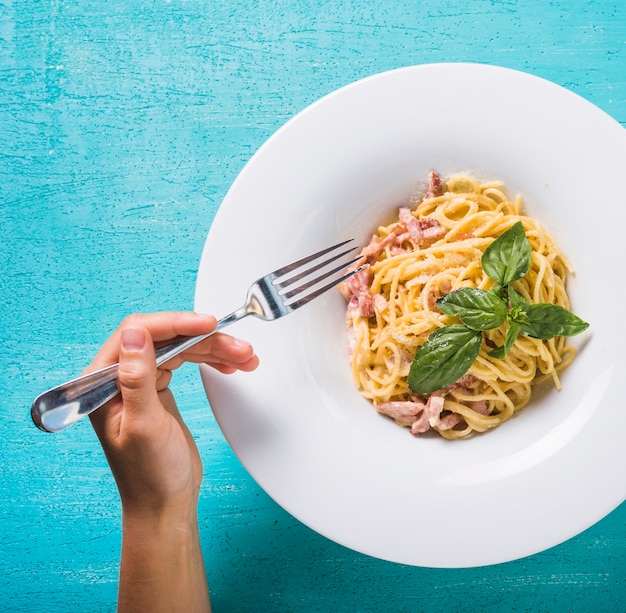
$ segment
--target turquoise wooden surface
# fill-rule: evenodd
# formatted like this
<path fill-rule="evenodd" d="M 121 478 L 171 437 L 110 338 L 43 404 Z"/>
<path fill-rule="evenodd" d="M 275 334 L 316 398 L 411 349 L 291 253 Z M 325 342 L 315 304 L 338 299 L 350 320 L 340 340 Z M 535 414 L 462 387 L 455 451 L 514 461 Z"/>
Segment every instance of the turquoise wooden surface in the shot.
<path fill-rule="evenodd" d="M 626 126 L 626 5 L 623 0 L 521 1 L 475 0 L 368 2 L 360 0 L 252 1 L 0 0 L 0 207 L 2 224 L 0 434 L 0 610 L 50 613 L 114 611 L 120 538 L 119 506 L 115 486 L 88 422 L 56 435 L 41 434 L 29 422 L 28 409 L 36 393 L 81 371 L 120 319 L 130 312 L 192 308 L 196 271 L 206 233 L 228 187 L 256 149 L 291 116 L 321 96 L 359 78 L 400 66 L 439 61 L 471 61 L 498 64 L 546 77 L 586 97 Z M 564 544 L 526 559 L 480 569 L 443 570 L 405 567 L 354 553 L 309 530 L 282 510 L 250 479 L 225 442 L 211 414 L 195 366 L 180 371 L 172 385 L 203 456 L 206 476 L 200 504 L 201 531 L 215 611 L 626 611 L 626 505 Z M 477 509 L 476 518 L 488 533 L 488 510 Z"/>

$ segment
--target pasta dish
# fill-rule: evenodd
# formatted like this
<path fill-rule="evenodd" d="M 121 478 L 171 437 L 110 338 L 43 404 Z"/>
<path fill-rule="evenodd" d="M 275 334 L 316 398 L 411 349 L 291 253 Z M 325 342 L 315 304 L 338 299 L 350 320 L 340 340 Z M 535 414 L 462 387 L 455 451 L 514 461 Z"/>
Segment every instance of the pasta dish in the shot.
<path fill-rule="evenodd" d="M 358 390 L 376 409 L 416 435 L 433 430 L 447 439 L 456 439 L 493 428 L 508 420 L 529 402 L 533 386 L 546 380 L 560 389 L 559 372 L 574 359 L 576 351 L 564 338 L 585 328 L 587 324 L 568 334 L 537 338 L 533 332 L 525 333 L 525 313 L 509 338 L 504 324 L 477 332 L 476 356 L 462 376 L 441 388 L 424 393 L 409 388 L 409 373 L 416 354 L 433 332 L 458 322 L 458 318 L 442 311 L 444 297 L 464 288 L 478 288 L 485 295 L 504 295 L 510 313 L 512 305 L 544 303 L 570 309 L 565 280 L 572 269 L 552 238 L 537 221 L 523 214 L 521 197 L 510 200 L 501 182 L 481 182 L 467 175 L 453 176 L 444 182 L 437 173 L 431 172 L 424 196 L 416 206 L 399 208 L 397 220 L 378 228 L 368 245 L 362 249 L 360 264 L 367 260 L 370 266 L 349 279 L 339 288 L 347 301 L 347 319 L 351 372 Z M 530 246 L 528 272 L 510 282 L 508 294 L 485 272 L 483 256 L 493 242 L 519 221 Z M 502 345 L 508 345 L 503 358 Z"/>

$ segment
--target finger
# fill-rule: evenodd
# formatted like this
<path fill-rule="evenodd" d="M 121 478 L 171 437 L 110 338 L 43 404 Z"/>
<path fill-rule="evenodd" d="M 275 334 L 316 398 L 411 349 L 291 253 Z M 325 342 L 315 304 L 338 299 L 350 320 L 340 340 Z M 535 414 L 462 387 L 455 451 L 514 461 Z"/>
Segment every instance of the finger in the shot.
<path fill-rule="evenodd" d="M 227 362 L 236 363 L 242 363 L 248 361 L 254 354 L 254 350 L 252 346 L 249 342 L 219 332 L 190 350 L 190 355 L 202 356 L 203 342 L 207 346 L 210 357 L 217 361 L 223 360 Z"/>
<path fill-rule="evenodd" d="M 167 369 L 161 368 L 157 368 L 156 388 L 158 392 L 167 389 L 172 379 L 172 371 Z"/>
<path fill-rule="evenodd" d="M 219 363 L 230 364 L 236 367 L 240 364 L 247 364 L 254 356 L 254 348 L 247 342 L 222 333 L 217 333 L 199 343 L 188 350 L 165 363 L 168 368 L 173 369 L 178 368 L 183 362 L 204 363 Z"/>
<path fill-rule="evenodd" d="M 167 340 L 173 339 L 179 336 L 194 336 L 207 334 L 214 330 L 216 325 L 215 317 L 211 315 L 204 315 L 192 312 L 162 312 L 164 313 L 137 314 L 127 317 L 113 334 L 104 344 L 92 363 L 85 372 L 93 371 L 118 361 L 118 354 L 121 331 L 128 327 L 145 328 L 151 336 L 154 341 Z"/>
<path fill-rule="evenodd" d="M 145 329 L 129 328 L 121 331 L 118 336 L 120 344 L 116 353 L 118 362 L 117 377 L 118 387 L 121 393 L 98 410 L 89 415 L 93 427 L 105 447 L 119 435 L 122 427 L 122 422 L 128 410 L 136 412 L 143 406 L 155 406 L 153 402 L 156 396 L 156 387 L 157 373 L 153 346 L 150 336 Z"/>
<path fill-rule="evenodd" d="M 216 363 L 212 363 L 208 365 L 210 366 L 219 372 L 227 375 L 234 374 L 238 369 L 234 367 L 223 364 Z"/>
<path fill-rule="evenodd" d="M 213 367 L 221 365 L 237 370 L 248 372 L 255 370 L 258 366 L 259 362 L 259 358 L 254 353 L 251 357 L 245 360 L 238 360 L 232 361 L 217 357 L 204 355 L 190 356 L 186 356 L 185 360 L 188 362 L 198 364 L 206 364 Z M 169 369 L 177 369 L 180 365 L 175 357 L 173 360 L 167 363 Z"/>
<path fill-rule="evenodd" d="M 231 374 L 238 371 L 250 372 L 256 369 L 259 364 L 259 359 L 255 354 L 251 359 L 244 363 L 238 363 L 236 365 L 218 362 L 206 362 L 204 363 L 224 374 Z"/>
<path fill-rule="evenodd" d="M 123 325 L 138 325 L 143 326 L 148 330 L 154 341 L 167 340 L 180 336 L 195 336 L 209 333 L 215 329 L 217 323 L 214 316 L 192 312 L 161 312 L 149 314 L 135 314 L 128 317 Z"/>
<path fill-rule="evenodd" d="M 147 329 L 140 327 L 125 327 L 120 334 L 118 381 L 124 407 L 123 419 L 144 417 L 159 407 L 156 386 L 157 372 L 153 347 L 150 334 Z"/>

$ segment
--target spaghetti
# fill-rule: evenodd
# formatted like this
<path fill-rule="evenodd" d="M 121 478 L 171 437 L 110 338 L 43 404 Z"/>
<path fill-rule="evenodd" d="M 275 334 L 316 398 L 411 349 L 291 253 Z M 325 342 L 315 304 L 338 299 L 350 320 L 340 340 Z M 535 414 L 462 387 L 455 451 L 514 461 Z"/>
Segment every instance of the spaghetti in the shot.
<path fill-rule="evenodd" d="M 495 358 L 488 353 L 505 342 L 503 326 L 484 333 L 480 352 L 466 374 L 454 383 L 429 395 L 416 395 L 408 388 L 407 377 L 415 353 L 432 331 L 454 322 L 454 318 L 440 312 L 435 301 L 454 290 L 467 287 L 489 290 L 495 283 L 482 270 L 481 257 L 489 245 L 516 222 L 521 221 L 532 249 L 530 270 L 527 275 L 511 284 L 529 303 L 548 303 L 570 308 L 565 281 L 571 268 L 551 237 L 536 220 L 523 214 L 521 198 L 510 201 L 501 182 L 478 182 L 467 175 L 451 177 L 445 185 L 437 173 L 431 173 L 427 194 L 415 208 L 401 207 L 397 221 L 379 228 L 362 252 L 370 267 L 350 278 L 341 289 L 348 302 L 347 313 L 352 375 L 360 392 L 376 409 L 417 434 L 433 429 L 447 439 L 456 439 L 496 427 L 509 419 L 529 402 L 533 385 L 549 379 L 560 390 L 559 372 L 574 359 L 576 350 L 560 335 L 545 341 L 520 334 L 504 359 Z"/>

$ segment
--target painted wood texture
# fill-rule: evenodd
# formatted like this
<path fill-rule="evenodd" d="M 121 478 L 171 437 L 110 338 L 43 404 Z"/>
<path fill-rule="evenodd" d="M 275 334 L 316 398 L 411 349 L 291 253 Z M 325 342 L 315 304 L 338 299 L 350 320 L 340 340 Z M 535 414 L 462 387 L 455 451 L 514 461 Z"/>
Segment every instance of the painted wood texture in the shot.
<path fill-rule="evenodd" d="M 115 609 L 120 534 L 119 507 L 115 486 L 88 422 L 56 435 L 41 434 L 29 423 L 28 408 L 38 392 L 80 372 L 121 318 L 131 312 L 192 308 L 196 271 L 207 230 L 230 184 L 256 149 L 290 117 L 321 96 L 359 78 L 399 66 L 442 61 L 475 61 L 522 69 L 573 89 L 626 125 L 626 4 L 621 0 L 581 1 L 450 0 L 379 2 L 357 0 L 273 1 L 0 0 L 0 204 L 2 233 L 0 291 L 2 302 L 0 449 L 0 610 L 39 613 L 105 612 Z M 443 570 L 405 567 L 354 553 L 307 529 L 277 506 L 249 477 L 226 444 L 210 412 L 196 369 L 188 366 L 172 385 L 201 451 L 206 473 L 199 515 L 215 611 L 626 611 L 626 505 L 563 545 L 516 562 L 479 569 Z M 477 509 L 472 521 L 489 536 L 489 515 L 498 509 Z M 441 524 L 464 530 L 464 519 L 441 518 Z"/>

